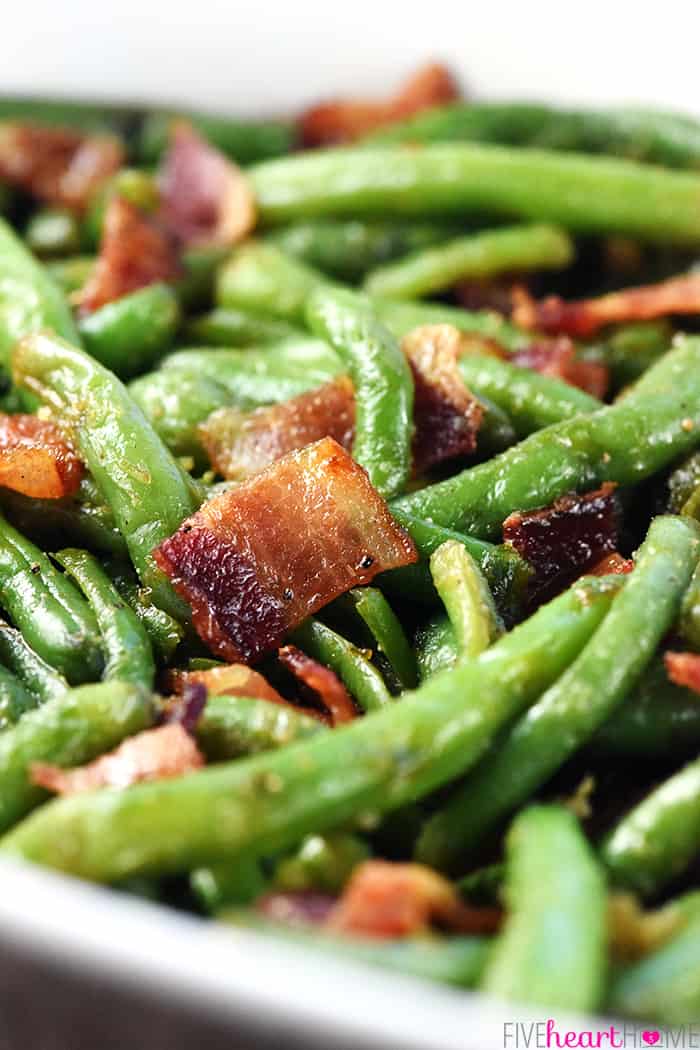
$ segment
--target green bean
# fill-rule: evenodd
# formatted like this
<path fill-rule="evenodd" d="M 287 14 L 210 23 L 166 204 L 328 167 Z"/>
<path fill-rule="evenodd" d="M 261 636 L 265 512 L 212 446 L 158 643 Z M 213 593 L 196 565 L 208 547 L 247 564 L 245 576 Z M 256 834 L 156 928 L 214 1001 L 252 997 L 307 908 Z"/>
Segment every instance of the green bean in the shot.
<path fill-rule="evenodd" d="M 184 271 L 183 275 L 173 286 L 183 309 L 187 312 L 206 309 L 212 305 L 219 267 L 229 253 L 229 249 L 216 246 L 191 247 L 184 251 L 180 260 Z"/>
<path fill-rule="evenodd" d="M 326 730 L 324 724 L 317 719 L 306 715 L 291 706 L 285 706 L 265 700 L 221 695 L 209 697 L 205 708 L 196 726 L 197 741 L 209 761 L 218 762 L 277 749 Z"/>
<path fill-rule="evenodd" d="M 246 164 L 287 153 L 295 146 L 296 132 L 293 123 L 277 121 L 243 120 L 212 114 L 170 111 L 147 114 L 141 128 L 138 147 L 138 154 L 142 161 L 150 164 L 157 161 L 167 146 L 170 126 L 174 119 L 184 119 L 191 123 L 209 142 L 241 164 Z"/>
<path fill-rule="evenodd" d="M 58 256 L 69 256 L 78 251 L 80 244 L 80 231 L 78 222 L 74 214 L 68 210 L 56 208 L 48 209 L 36 211 L 30 219 L 25 230 L 25 241 L 29 249 L 40 258 L 50 258 Z"/>
<path fill-rule="evenodd" d="M 700 651 L 700 567 L 698 567 L 693 575 L 688 588 L 683 598 L 680 615 L 677 627 L 681 638 L 695 651 Z"/>
<path fill-rule="evenodd" d="M 474 905 L 496 906 L 502 904 L 502 894 L 505 875 L 505 863 L 498 862 L 476 869 L 460 879 L 456 885 L 461 895 Z"/>
<path fill-rule="evenodd" d="M 622 233 L 649 241 L 693 245 L 700 243 L 700 179 L 694 174 L 666 171 L 622 160 L 492 146 L 444 144 L 413 151 L 395 147 L 329 149 L 264 163 L 249 170 L 262 222 L 272 224 L 325 216 L 382 217 L 434 216 L 487 214 L 556 223 L 578 233 Z"/>
<path fill-rule="evenodd" d="M 234 865 L 226 864 L 197 869 L 190 874 L 190 888 L 201 908 L 209 915 L 214 915 L 225 907 L 245 907 L 250 905 L 266 890 L 267 882 L 258 860 L 254 858 L 239 858 Z"/>
<path fill-rule="evenodd" d="M 470 141 L 605 154 L 680 168 L 700 168 L 700 123 L 685 115 L 635 108 L 611 109 L 567 109 L 534 102 L 469 102 L 437 107 L 377 131 L 368 137 L 367 142 L 425 144 L 443 141 Z"/>
<path fill-rule="evenodd" d="M 123 378 L 149 369 L 171 344 L 180 320 L 180 311 L 175 293 L 166 285 L 158 283 L 141 289 L 105 305 L 80 320 L 79 329 L 83 344 L 87 351 L 102 364 Z"/>
<path fill-rule="evenodd" d="M 306 836 L 292 855 L 283 857 L 274 868 L 273 883 L 275 889 L 284 892 L 301 892 L 314 890 L 331 894 L 340 893 L 357 865 L 368 859 L 370 852 L 365 842 L 356 835 L 341 832 L 333 834 Z"/>
<path fill-rule="evenodd" d="M 118 195 L 145 212 L 155 212 L 159 203 L 159 193 L 155 176 L 148 172 L 132 168 L 122 168 L 105 182 L 94 195 L 90 203 L 82 225 L 81 238 L 84 250 L 94 251 L 100 243 L 104 218 L 109 202 Z"/>
<path fill-rule="evenodd" d="M 76 549 L 66 548 L 53 556 L 80 588 L 89 602 L 94 613 L 101 633 L 105 657 L 103 679 L 120 679 L 152 688 L 155 675 L 155 668 L 151 645 L 147 634 L 136 613 L 125 603 L 96 558 L 87 552 Z"/>
<path fill-rule="evenodd" d="M 11 671 L 0 665 L 0 732 L 5 731 L 17 723 L 24 714 L 37 706 L 36 698 Z"/>
<path fill-rule="evenodd" d="M 97 624 L 91 609 L 70 581 L 54 567 L 44 553 L 0 517 L 0 602 L 29 644 L 41 658 L 61 672 L 73 684 L 83 682 L 99 674 L 102 662 Z"/>
<path fill-rule="evenodd" d="M 430 569 L 436 589 L 444 604 L 453 629 L 460 654 L 465 658 L 474 658 L 486 649 L 503 630 L 487 583 L 476 563 L 462 543 L 455 540 L 448 540 L 437 548 L 430 558 Z"/>
<path fill-rule="evenodd" d="M 414 640 L 419 677 L 419 681 L 423 682 L 439 671 L 454 666 L 459 656 L 459 650 L 454 627 L 446 615 L 442 614 L 434 617 L 419 629 Z"/>
<path fill-rule="evenodd" d="M 23 716 L 17 725 L 0 736 L 0 829 L 5 831 L 48 796 L 44 790 L 32 784 L 28 774 L 32 763 L 45 762 L 67 767 L 83 764 L 118 745 L 124 738 L 152 726 L 154 718 L 154 706 L 149 693 L 134 684 L 114 681 L 72 689 Z"/>
<path fill-rule="evenodd" d="M 614 976 L 606 1006 L 611 1012 L 625 1014 L 634 1018 L 647 1018 L 659 1023 L 675 1026 L 696 1023 L 700 1007 L 700 892 L 691 892 L 673 902 L 672 906 L 678 909 L 684 920 L 681 929 L 666 942 L 649 955 L 623 969 Z"/>
<path fill-rule="evenodd" d="M 29 333 L 48 328 L 54 330 L 57 334 L 77 343 L 78 337 L 69 308 L 61 291 L 27 250 L 22 242 L 8 224 L 0 218 L 0 366 L 9 371 L 11 351 L 18 340 Z"/>
<path fill-rule="evenodd" d="M 394 223 L 379 221 L 370 222 L 353 220 L 341 221 L 316 221 L 299 223 L 268 234 L 267 239 L 284 252 L 317 269 L 332 278 L 351 283 L 359 281 L 370 269 L 410 253 L 431 247 L 455 235 L 455 228 L 437 223 L 415 222 Z"/>
<path fill-rule="evenodd" d="M 216 766 L 184 777 L 133 786 L 128 791 L 108 790 L 53 801 L 3 839 L 2 851 L 93 879 L 112 881 L 141 872 L 180 871 L 238 856 L 260 856 L 293 846 L 306 834 L 322 832 L 359 819 L 365 826 L 381 815 L 418 799 L 465 772 L 482 755 L 499 729 L 554 681 L 597 627 L 621 581 L 619 577 L 584 581 L 544 607 L 477 658 L 438 675 L 399 702 L 348 725 L 264 755 Z"/>
<path fill-rule="evenodd" d="M 700 529 L 684 518 L 656 517 L 639 552 L 636 566 L 597 632 L 559 680 L 511 727 L 492 754 L 488 756 L 441 809 L 426 824 L 416 849 L 421 861 L 447 869 L 459 858 L 474 852 L 491 829 L 531 795 L 592 736 L 632 688 L 675 618 L 680 601 L 700 554 Z M 629 638 L 635 639 L 634 647 L 627 644 Z M 510 773 L 517 768 L 517 778 Z"/>
<path fill-rule="evenodd" d="M 122 532 L 132 559 L 143 584 L 151 588 L 155 603 L 178 618 L 187 618 L 188 611 L 163 573 L 155 567 L 150 554 L 154 548 L 177 529 L 183 520 L 197 508 L 201 499 L 192 481 L 179 467 L 119 380 L 110 372 L 86 354 L 62 341 L 39 335 L 23 340 L 14 354 L 15 380 L 50 405 L 63 424 L 73 430 L 79 450 Z"/>
<path fill-rule="evenodd" d="M 636 381 L 649 368 L 655 363 L 671 344 L 672 338 L 672 328 L 667 320 L 627 323 L 601 337 L 602 341 L 580 349 L 578 355 L 581 360 L 604 364 L 610 370 L 613 386 L 618 389 Z"/>
<path fill-rule="evenodd" d="M 14 97 L 0 97 L 0 118 L 61 125 L 84 131 L 102 131 L 112 129 L 119 131 L 127 131 L 136 119 L 137 111 L 132 107 L 107 103 L 91 104 L 81 100 Z"/>
<path fill-rule="evenodd" d="M 415 252 L 403 259 L 377 268 L 367 275 L 364 287 L 368 294 L 396 299 L 415 299 L 450 288 L 460 280 L 492 278 L 505 273 L 519 273 L 535 270 L 565 268 L 573 261 L 574 247 L 566 232 L 552 226 L 532 224 L 499 228 L 470 234 Z"/>
<path fill-rule="evenodd" d="M 161 664 L 168 664 L 184 637 L 184 631 L 180 623 L 167 613 L 152 603 L 148 590 L 139 586 L 138 581 L 130 567 L 112 562 L 105 567 L 120 596 L 130 607 L 136 615 L 149 637 L 154 654 Z"/>
<path fill-rule="evenodd" d="M 307 307 L 308 324 L 318 336 L 326 338 L 338 353 L 351 378 L 355 393 L 355 429 L 352 452 L 354 459 L 367 471 L 370 481 L 381 495 L 388 498 L 401 492 L 410 476 L 413 423 L 413 381 L 408 363 L 393 335 L 377 320 L 368 302 L 362 297 L 345 290 L 320 289 L 310 297 Z"/>
<path fill-rule="evenodd" d="M 95 257 L 88 255 L 76 255 L 63 259 L 50 260 L 46 263 L 45 268 L 64 295 L 68 296 L 82 288 L 87 282 L 93 271 L 95 263 Z"/>
<path fill-rule="evenodd" d="M 700 483 L 700 452 L 694 452 L 671 472 L 667 482 L 668 494 L 667 509 L 673 513 L 681 513 L 684 506 L 693 495 Z"/>
<path fill-rule="evenodd" d="M 477 435 L 477 452 L 480 457 L 487 458 L 498 454 L 517 442 L 517 435 L 512 422 L 503 409 L 483 394 L 483 392 L 479 392 L 477 396 L 483 411 L 482 418 Z"/>
<path fill-rule="evenodd" d="M 184 368 L 180 369 L 172 367 L 144 375 L 131 382 L 127 390 L 158 436 L 175 456 L 192 456 L 196 465 L 204 466 L 207 462 L 198 432 L 199 425 L 215 410 L 230 404 L 232 399 L 226 387 L 213 378 Z"/>
<path fill-rule="evenodd" d="M 601 402 L 584 391 L 563 381 L 527 368 L 521 368 L 500 359 L 480 354 L 467 353 L 460 357 L 459 366 L 462 377 L 469 388 L 480 398 L 484 395 L 491 400 L 506 413 L 514 428 L 518 438 L 523 438 L 538 430 L 583 412 L 591 412 L 601 407 Z"/>
<path fill-rule="evenodd" d="M 295 331 L 290 325 L 272 318 L 261 317 L 247 311 L 238 309 L 219 307 L 202 316 L 192 320 L 185 326 L 184 337 L 195 345 L 219 345 L 233 348 L 278 342 L 295 335 Z"/>
<path fill-rule="evenodd" d="M 554 1008 L 585 1011 L 594 1009 L 601 1000 L 605 970 L 606 936 L 606 896 L 604 876 L 573 815 L 563 807 L 534 806 L 524 811 L 514 822 L 508 834 L 505 894 L 509 910 L 508 919 L 488 961 L 480 987 L 487 993 L 502 998 Z"/>
<path fill-rule="evenodd" d="M 645 479 L 697 445 L 700 438 L 700 339 L 683 339 L 642 378 L 637 388 L 617 404 L 546 427 L 489 462 L 470 468 L 451 478 L 393 501 L 393 509 L 489 539 L 499 532 L 503 521 L 514 509 L 524 510 L 545 506 L 568 491 L 591 489 L 607 480 L 626 485 Z"/>
<path fill-rule="evenodd" d="M 415 688 L 418 680 L 415 658 L 402 626 L 398 618 L 381 591 L 374 587 L 362 587 L 353 589 L 348 593 L 355 610 L 368 629 L 379 651 L 385 657 L 401 689 Z"/>
<path fill-rule="evenodd" d="M 292 633 L 291 640 L 313 658 L 327 666 L 337 674 L 361 710 L 366 711 L 375 711 L 392 704 L 393 700 L 380 673 L 370 661 L 367 654 L 327 626 L 311 616 Z"/>
<path fill-rule="evenodd" d="M 0 621 L 0 659 L 17 677 L 24 687 L 42 703 L 60 695 L 68 689 L 68 684 L 64 677 L 42 659 L 27 643 L 21 633 L 3 621 Z"/>

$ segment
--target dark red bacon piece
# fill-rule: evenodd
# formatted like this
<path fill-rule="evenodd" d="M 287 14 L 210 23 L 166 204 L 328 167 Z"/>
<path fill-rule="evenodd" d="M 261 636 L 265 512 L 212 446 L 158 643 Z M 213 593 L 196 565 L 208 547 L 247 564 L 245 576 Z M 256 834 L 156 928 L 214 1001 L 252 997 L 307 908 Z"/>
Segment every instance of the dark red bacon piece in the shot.
<path fill-rule="evenodd" d="M 407 118 L 423 109 L 451 102 L 459 97 L 459 91 L 455 81 L 447 68 L 440 64 L 431 63 L 416 71 L 404 84 L 392 100 L 381 102 L 362 100 L 335 100 L 319 104 L 306 111 L 299 120 L 300 132 L 303 145 L 308 147 L 353 141 L 382 126 Z"/>
<path fill-rule="evenodd" d="M 0 128 L 0 178 L 49 204 L 63 207 L 79 212 L 83 211 L 102 182 L 119 169 L 123 162 L 123 150 L 117 139 L 106 135 L 87 135 L 71 129 L 23 123 L 1 123 Z"/>
<path fill-rule="evenodd" d="M 530 587 L 532 603 L 538 603 L 551 597 L 616 549 L 618 536 L 618 510 L 614 494 L 615 484 L 605 483 L 600 489 L 583 494 L 564 495 L 548 508 L 512 513 L 503 524 L 503 538 L 533 567 L 535 574 Z"/>
<path fill-rule="evenodd" d="M 279 660 L 290 672 L 320 700 L 329 715 L 331 724 L 335 726 L 352 721 L 358 713 L 351 697 L 343 684 L 335 673 L 318 662 L 293 645 L 287 645 L 277 651 Z"/>
<path fill-rule="evenodd" d="M 138 782 L 177 777 L 201 768 L 205 762 L 193 739 L 182 725 L 174 723 L 142 732 L 124 741 L 115 751 L 102 756 L 85 766 L 65 769 L 50 764 L 34 763 L 30 768 L 30 776 L 33 783 L 61 795 L 71 795 L 104 787 L 124 788 Z"/>
<path fill-rule="evenodd" d="M 83 465 L 56 425 L 32 415 L 19 414 L 11 415 L 0 414 L 0 485 L 33 498 L 56 499 L 71 495 L 77 490 L 83 474 Z"/>
<path fill-rule="evenodd" d="M 634 562 L 630 559 L 625 558 L 616 551 L 606 555 L 598 562 L 590 568 L 585 571 L 590 575 L 602 576 L 612 574 L 626 574 L 630 572 L 634 569 Z"/>
<path fill-rule="evenodd" d="M 235 663 L 204 670 L 191 671 L 173 670 L 166 672 L 163 683 L 165 690 L 172 690 L 178 697 L 196 685 L 205 689 L 206 695 L 240 697 L 265 700 L 282 706 L 294 708 L 307 715 L 325 720 L 323 715 L 314 709 L 299 706 L 286 699 L 267 681 L 265 677 L 245 664 Z M 174 706 L 174 701 L 168 702 Z"/>
<path fill-rule="evenodd" d="M 153 552 L 157 564 L 172 580 L 177 591 L 192 605 L 194 627 L 213 652 L 232 662 L 251 662 L 279 645 L 290 629 L 349 588 L 369 582 L 377 573 L 417 561 L 416 548 L 407 533 L 394 521 L 381 497 L 373 489 L 364 470 L 330 437 L 286 456 L 244 484 L 209 501 Z"/>
<path fill-rule="evenodd" d="M 668 677 L 673 684 L 690 689 L 694 692 L 700 694 L 700 655 L 688 652 L 675 652 L 667 651 L 664 656 L 664 661 Z"/>
<path fill-rule="evenodd" d="M 550 297 L 540 302 L 522 299 L 515 310 L 514 319 L 520 325 L 554 334 L 565 334 L 580 338 L 589 337 L 605 326 L 624 322 L 648 320 L 675 314 L 700 314 L 700 272 L 672 278 L 655 284 L 630 288 L 586 300 L 567 302 L 558 297 Z"/>
<path fill-rule="evenodd" d="M 175 121 L 172 126 L 169 148 L 160 174 L 161 204 L 160 216 L 166 228 L 174 234 L 183 245 L 231 246 L 244 237 L 254 228 L 256 219 L 255 199 L 248 181 L 238 167 L 203 138 L 186 121 Z"/>
<path fill-rule="evenodd" d="M 527 294 L 522 283 L 504 277 L 496 278 L 463 280 L 455 288 L 455 295 L 459 304 L 466 309 L 472 311 L 490 310 L 498 313 L 507 318 L 511 317 L 519 298 L 523 294 Z"/>
<path fill-rule="evenodd" d="M 585 391 L 595 397 L 603 399 L 609 384 L 609 370 L 604 364 L 577 360 L 575 347 L 567 336 L 551 341 L 534 342 L 530 347 L 513 353 L 510 359 L 512 363 L 564 381 Z"/>
<path fill-rule="evenodd" d="M 74 298 L 83 313 L 88 313 L 141 288 L 160 281 L 172 281 L 181 276 L 179 255 L 173 238 L 162 229 L 159 224 L 123 198 L 115 197 L 109 202 L 105 215 L 99 255 L 92 274 L 84 288 Z"/>

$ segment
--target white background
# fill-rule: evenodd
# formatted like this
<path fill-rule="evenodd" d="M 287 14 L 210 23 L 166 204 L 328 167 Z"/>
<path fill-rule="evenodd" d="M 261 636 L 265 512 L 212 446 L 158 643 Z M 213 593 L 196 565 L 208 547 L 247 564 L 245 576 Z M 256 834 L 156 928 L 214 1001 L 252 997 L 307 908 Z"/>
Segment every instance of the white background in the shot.
<path fill-rule="evenodd" d="M 206 107 L 248 112 L 283 110 L 335 91 L 370 92 L 391 87 L 412 66 L 430 56 L 447 60 L 475 92 L 497 96 L 543 97 L 570 101 L 650 103 L 700 113 L 700 0 L 657 2 L 649 0 L 580 0 L 500 2 L 496 0 L 402 0 L 392 3 L 364 0 L 135 0 L 0 0 L 1 33 L 0 92 L 50 92 L 195 102 Z"/>

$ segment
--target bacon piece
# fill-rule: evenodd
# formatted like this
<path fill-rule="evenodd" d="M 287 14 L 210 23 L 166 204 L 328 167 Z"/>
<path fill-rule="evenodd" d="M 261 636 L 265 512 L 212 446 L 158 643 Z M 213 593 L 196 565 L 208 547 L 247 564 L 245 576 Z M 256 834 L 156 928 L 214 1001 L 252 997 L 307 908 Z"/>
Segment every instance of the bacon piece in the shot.
<path fill-rule="evenodd" d="M 182 686 L 178 695 L 167 699 L 163 703 L 160 720 L 162 724 L 178 723 L 190 734 L 194 732 L 206 706 L 208 690 L 201 682 L 186 681 Z"/>
<path fill-rule="evenodd" d="M 170 670 L 165 677 L 166 687 L 179 695 L 193 682 L 204 686 L 208 694 L 212 696 L 227 695 L 261 699 L 288 706 L 287 702 L 267 681 L 261 674 L 244 664 L 230 664 L 205 670 L 193 671 Z"/>
<path fill-rule="evenodd" d="M 453 101 L 460 96 L 457 86 L 450 72 L 442 64 L 432 63 L 421 68 L 407 80 L 396 95 L 390 101 L 378 102 L 355 100 L 336 100 L 318 104 L 302 114 L 299 122 L 302 144 L 307 147 L 353 141 L 382 126 L 407 118 L 423 109 Z"/>
<path fill-rule="evenodd" d="M 606 482 L 600 489 L 583 494 L 565 495 L 545 509 L 513 513 L 503 523 L 503 538 L 535 569 L 535 577 L 531 585 L 531 599 L 538 603 L 556 594 L 590 567 L 594 566 L 606 555 L 616 550 L 618 529 L 618 511 L 614 493 L 616 485 Z"/>
<path fill-rule="evenodd" d="M 551 341 L 536 342 L 527 348 L 511 354 L 512 363 L 564 381 L 583 390 L 600 399 L 604 397 L 609 384 L 609 370 L 604 364 L 577 360 L 575 347 L 567 336 Z"/>
<path fill-rule="evenodd" d="M 44 202 L 82 212 L 101 183 L 120 168 L 123 162 L 123 150 L 117 139 L 106 135 L 87 135 L 71 129 L 21 123 L 1 123 L 0 128 L 0 178 L 22 189 Z"/>
<path fill-rule="evenodd" d="M 283 403 L 259 408 L 249 412 L 227 407 L 215 411 L 199 428 L 199 434 L 213 468 L 226 479 L 242 480 L 252 476 L 290 452 L 300 449 L 327 436 L 334 438 L 344 449 L 351 450 L 354 430 L 355 407 L 352 383 L 347 377 L 340 377 L 312 391 L 302 394 Z"/>
<path fill-rule="evenodd" d="M 239 168 L 222 153 L 213 147 L 185 121 L 175 121 L 172 127 L 169 146 L 160 175 L 161 203 L 160 216 L 165 226 L 186 246 L 202 245 L 228 247 L 238 242 L 254 228 L 256 220 L 256 208 L 254 195 L 248 181 Z"/>
<path fill-rule="evenodd" d="M 275 892 L 263 895 L 256 903 L 256 909 L 269 919 L 286 925 L 298 927 L 317 926 L 324 924 L 336 903 L 335 897 L 315 891 L 298 891 L 296 892 Z"/>
<path fill-rule="evenodd" d="M 700 694 L 700 655 L 688 652 L 673 652 L 669 651 L 664 654 L 664 661 L 668 677 L 673 684 L 690 689 L 694 692 Z"/>
<path fill-rule="evenodd" d="M 77 490 L 83 474 L 83 465 L 56 425 L 32 415 L 19 414 L 13 415 L 0 414 L 0 486 L 7 488 L 33 498 L 56 499 L 71 495 Z"/>
<path fill-rule="evenodd" d="M 461 281 L 454 289 L 456 299 L 463 308 L 472 311 L 490 310 L 498 313 L 507 318 L 511 317 L 520 296 L 527 293 L 522 283 L 502 277 L 498 278 L 471 279 Z"/>
<path fill-rule="evenodd" d="M 549 297 L 540 302 L 521 300 L 515 311 L 514 320 L 522 326 L 556 334 L 566 334 L 581 338 L 589 337 L 605 326 L 616 323 L 648 320 L 675 314 L 700 314 L 700 272 L 672 278 L 655 284 L 629 288 L 591 299 L 567 302 L 556 296 Z"/>
<path fill-rule="evenodd" d="M 399 938 L 424 933 L 434 924 L 467 933 L 492 933 L 499 925 L 501 914 L 497 909 L 475 909 L 464 905 L 451 884 L 435 871 L 423 865 L 411 863 L 393 863 L 371 859 L 356 868 L 340 899 L 328 916 L 326 926 L 334 931 L 378 938 Z"/>
<path fill-rule="evenodd" d="M 413 443 L 414 472 L 419 473 L 447 459 L 472 453 L 476 447 L 477 435 L 483 416 L 483 407 L 466 386 L 458 367 L 458 357 L 464 351 L 465 341 L 460 333 L 453 325 L 424 325 L 409 332 L 402 341 L 402 348 L 407 357 L 413 373 L 416 427 Z"/>
<path fill-rule="evenodd" d="M 352 721 L 358 713 L 351 697 L 343 684 L 335 673 L 318 662 L 293 645 L 286 645 L 278 650 L 279 661 L 319 698 L 330 715 L 331 724 L 335 726 Z"/>
<path fill-rule="evenodd" d="M 141 288 L 160 281 L 173 281 L 180 277 L 182 273 L 174 240 L 153 220 L 125 199 L 116 196 L 109 203 L 105 214 L 100 251 L 95 267 L 86 285 L 74 298 L 82 313 L 88 313 Z"/>
<path fill-rule="evenodd" d="M 634 570 L 634 562 L 630 559 L 625 558 L 616 551 L 606 555 L 592 567 L 587 570 L 588 575 L 601 576 L 611 574 L 626 574 Z"/>
<path fill-rule="evenodd" d="M 246 483 L 209 501 L 153 552 L 157 564 L 172 580 L 177 591 L 192 605 L 195 628 L 211 650 L 232 662 L 250 662 L 278 646 L 291 628 L 349 588 L 369 582 L 377 573 L 417 561 L 416 548 L 407 533 L 397 525 L 361 467 L 330 437 L 286 456 Z"/>
<path fill-rule="evenodd" d="M 170 724 L 142 732 L 126 740 L 115 750 L 82 767 L 67 769 L 45 763 L 33 763 L 30 767 L 30 778 L 33 783 L 61 795 L 71 795 L 104 787 L 125 788 L 138 782 L 177 777 L 201 768 L 205 762 L 193 739 L 180 724 Z"/>

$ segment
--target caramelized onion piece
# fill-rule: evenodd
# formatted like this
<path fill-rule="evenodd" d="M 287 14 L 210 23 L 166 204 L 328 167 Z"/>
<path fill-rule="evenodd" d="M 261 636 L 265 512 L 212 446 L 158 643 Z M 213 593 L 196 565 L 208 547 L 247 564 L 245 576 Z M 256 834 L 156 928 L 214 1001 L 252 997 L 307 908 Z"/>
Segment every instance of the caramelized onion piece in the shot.
<path fill-rule="evenodd" d="M 307 110 L 300 118 L 300 132 L 303 145 L 307 147 L 353 141 L 382 126 L 407 118 L 423 109 L 451 102 L 460 96 L 454 79 L 445 66 L 437 63 L 431 63 L 421 68 L 410 77 L 392 99 L 383 102 L 356 100 L 335 100 L 319 104 Z"/>
<path fill-rule="evenodd" d="M 144 731 L 126 740 L 115 750 L 82 767 L 63 769 L 54 765 L 34 762 L 29 769 L 32 783 L 62 795 L 72 795 L 104 787 L 124 788 L 139 782 L 177 777 L 201 768 L 205 762 L 190 734 L 180 724 L 170 724 Z"/>
<path fill-rule="evenodd" d="M 46 203 L 82 212 L 102 182 L 118 170 L 124 159 L 122 146 L 117 139 L 106 135 L 87 135 L 71 129 L 24 123 L 1 123 L 0 128 L 0 179 L 19 187 L 26 192 Z"/>
<path fill-rule="evenodd" d="M 229 247 L 238 242 L 254 228 L 256 220 L 255 198 L 247 179 L 235 164 L 198 134 L 191 125 L 184 121 L 175 121 L 172 126 L 169 146 L 160 175 L 161 203 L 160 216 L 164 224 L 184 245 Z"/>
<path fill-rule="evenodd" d="M 0 486 L 7 488 L 33 498 L 57 499 L 74 494 L 78 487 L 83 474 L 83 465 L 56 425 L 32 415 L 19 414 L 11 415 L 0 414 Z"/>
<path fill-rule="evenodd" d="M 335 673 L 318 662 L 293 645 L 287 645 L 278 650 L 278 657 L 281 663 L 318 697 L 329 714 L 332 726 L 336 726 L 353 720 L 358 713 L 351 697 L 343 684 Z"/>
<path fill-rule="evenodd" d="M 88 313 L 141 288 L 160 281 L 173 281 L 181 276 L 179 257 L 174 240 L 153 220 L 124 198 L 114 196 L 108 204 L 104 220 L 99 256 L 88 282 L 74 298 L 82 313 Z"/>
<path fill-rule="evenodd" d="M 191 604 L 195 629 L 213 652 L 232 662 L 249 663 L 278 646 L 289 630 L 344 591 L 370 581 L 377 573 L 417 561 L 416 548 L 407 533 L 393 520 L 384 502 L 371 485 L 364 470 L 330 437 L 286 456 L 238 488 L 211 499 L 153 552 L 157 564 L 171 579 L 177 591 Z"/>
<path fill-rule="evenodd" d="M 664 654 L 664 661 L 668 677 L 672 683 L 680 687 L 685 687 L 700 695 L 700 655 L 688 652 L 673 652 L 669 651 Z"/>
<path fill-rule="evenodd" d="M 512 363 L 564 381 L 585 391 L 595 397 L 601 399 L 605 396 L 609 383 L 609 371 L 606 364 L 577 360 L 575 347 L 567 336 L 551 341 L 534 342 L 529 348 L 518 351 L 511 355 Z"/>

